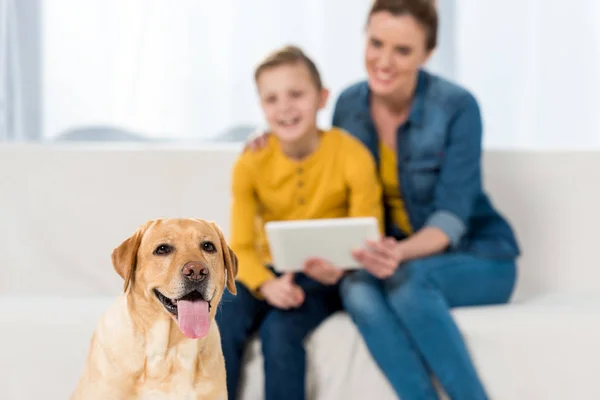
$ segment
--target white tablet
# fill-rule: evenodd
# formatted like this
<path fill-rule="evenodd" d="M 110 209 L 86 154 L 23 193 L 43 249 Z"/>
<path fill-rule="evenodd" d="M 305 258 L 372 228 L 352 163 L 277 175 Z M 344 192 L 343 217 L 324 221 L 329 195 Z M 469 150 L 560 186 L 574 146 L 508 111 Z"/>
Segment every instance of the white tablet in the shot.
<path fill-rule="evenodd" d="M 321 258 L 342 269 L 352 269 L 360 267 L 351 255 L 352 250 L 365 247 L 365 240 L 378 240 L 380 236 L 377 220 L 373 217 L 357 217 L 351 218 L 317 219 L 310 220 L 278 221 L 269 222 L 264 225 L 271 253 L 274 269 L 281 272 L 288 272 L 301 271 L 306 260 L 313 257 Z"/>

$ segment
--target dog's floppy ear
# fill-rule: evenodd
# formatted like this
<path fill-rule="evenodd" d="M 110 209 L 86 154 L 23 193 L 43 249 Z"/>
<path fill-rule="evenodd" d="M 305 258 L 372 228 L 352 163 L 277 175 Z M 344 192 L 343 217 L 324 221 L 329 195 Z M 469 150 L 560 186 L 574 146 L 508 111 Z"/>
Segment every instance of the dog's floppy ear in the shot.
<path fill-rule="evenodd" d="M 232 294 L 236 294 L 236 288 L 235 279 L 237 275 L 238 269 L 238 261 L 237 257 L 233 251 L 228 245 L 226 241 L 223 233 L 216 223 L 211 222 L 213 226 L 218 233 L 223 254 L 224 263 L 226 271 L 227 280 L 226 284 L 227 288 Z"/>
<path fill-rule="evenodd" d="M 128 238 L 112 251 L 112 260 L 113 266 L 116 271 L 124 280 L 124 291 L 126 291 L 133 278 L 137 260 L 137 254 L 142 238 L 152 221 L 149 221 L 142 225 Z"/>

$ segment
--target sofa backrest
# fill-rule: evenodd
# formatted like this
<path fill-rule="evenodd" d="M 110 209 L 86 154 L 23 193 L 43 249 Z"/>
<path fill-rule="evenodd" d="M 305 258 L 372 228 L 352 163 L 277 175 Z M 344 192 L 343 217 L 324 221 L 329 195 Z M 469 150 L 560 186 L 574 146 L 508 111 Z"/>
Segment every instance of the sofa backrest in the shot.
<path fill-rule="evenodd" d="M 216 221 L 229 236 L 229 193 L 231 166 L 240 150 L 240 145 L 214 145 L 190 148 L 138 143 L 129 145 L 51 145 L 19 144 L 0 146 L 0 296 L 25 295 L 44 296 L 117 295 L 122 287 L 121 279 L 112 268 L 110 257 L 112 250 L 146 220 L 159 217 L 196 217 Z M 600 201 L 600 153 L 569 153 L 506 151 L 490 151 L 484 155 L 485 185 L 494 203 L 513 223 L 523 249 L 516 298 L 551 291 L 600 291 L 600 264 L 595 257 L 600 219 L 598 208 Z"/>

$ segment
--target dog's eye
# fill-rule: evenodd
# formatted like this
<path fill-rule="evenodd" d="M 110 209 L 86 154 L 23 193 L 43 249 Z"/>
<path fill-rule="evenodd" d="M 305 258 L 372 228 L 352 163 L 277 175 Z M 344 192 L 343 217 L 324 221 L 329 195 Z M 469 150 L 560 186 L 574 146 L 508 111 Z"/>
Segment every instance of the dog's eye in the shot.
<path fill-rule="evenodd" d="M 173 251 L 173 247 L 169 245 L 165 244 L 161 244 L 154 250 L 153 254 L 156 255 L 166 255 L 172 252 Z"/>
<path fill-rule="evenodd" d="M 214 244 L 212 242 L 206 241 L 201 243 L 201 249 L 207 252 L 211 253 L 216 252 L 216 248 Z"/>

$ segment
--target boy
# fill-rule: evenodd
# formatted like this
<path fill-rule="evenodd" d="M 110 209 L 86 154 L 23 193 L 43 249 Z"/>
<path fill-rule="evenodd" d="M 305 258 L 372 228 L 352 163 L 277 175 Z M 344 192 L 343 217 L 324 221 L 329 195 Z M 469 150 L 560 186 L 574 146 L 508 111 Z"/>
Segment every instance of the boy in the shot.
<path fill-rule="evenodd" d="M 244 346 L 255 331 L 259 331 L 264 357 L 265 379 L 265 399 L 305 399 L 305 351 L 302 340 L 324 320 L 341 307 L 336 284 L 342 274 L 336 268 L 325 268 L 325 261 L 313 260 L 307 262 L 304 273 L 279 275 L 269 265 L 271 261 L 263 225 L 268 221 L 369 216 L 375 216 L 382 223 L 381 189 L 376 173 L 375 163 L 370 153 L 358 140 L 337 128 L 324 131 L 317 128 L 317 112 L 324 107 L 328 96 L 314 63 L 297 47 L 287 46 L 274 52 L 256 68 L 255 77 L 261 107 L 272 132 L 265 147 L 261 150 L 242 153 L 235 164 L 232 177 L 231 247 L 240 261 L 236 296 L 226 293 L 217 317 L 220 328 L 227 372 L 229 399 L 236 399 Z"/>

